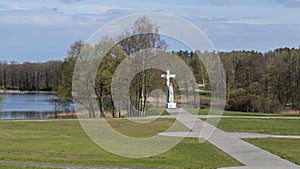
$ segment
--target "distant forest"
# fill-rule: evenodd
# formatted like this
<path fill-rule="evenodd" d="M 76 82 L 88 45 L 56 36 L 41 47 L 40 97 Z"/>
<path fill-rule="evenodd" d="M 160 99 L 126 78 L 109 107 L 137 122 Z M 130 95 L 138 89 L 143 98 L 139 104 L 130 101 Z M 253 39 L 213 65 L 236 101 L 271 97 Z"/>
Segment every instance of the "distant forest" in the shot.
<path fill-rule="evenodd" d="M 261 53 L 253 51 L 242 51 L 220 52 L 219 55 L 223 64 L 226 75 L 227 89 L 227 109 L 252 112 L 267 112 L 272 113 L 277 112 L 286 108 L 300 110 L 300 49 L 281 48 L 265 53 Z M 25 90 L 56 91 L 61 96 L 63 100 L 71 99 L 71 84 L 72 72 L 76 59 L 75 50 L 84 46 L 83 41 L 78 41 L 73 44 L 69 52 L 69 56 L 63 61 L 51 61 L 44 63 L 21 63 L 12 62 L 8 63 L 4 62 L 0 62 L 0 85 L 1 89 L 20 90 Z M 209 90 L 209 80 L 207 74 L 202 75 L 202 65 L 194 52 L 184 51 L 173 52 L 183 59 L 190 67 L 193 70 L 196 80 L 201 83 L 205 81 L 207 87 L 206 90 Z"/>
<path fill-rule="evenodd" d="M 26 62 L 21 64 L 14 61 L 8 63 L 3 60 L 0 64 L 0 89 L 5 90 L 17 90 L 40 91 L 56 91 L 58 86 L 58 73 L 62 63 L 61 61 L 49 61 L 45 63 L 32 63 Z"/>
<path fill-rule="evenodd" d="M 4 90 L 8 89 L 13 90 L 56 91 L 60 102 L 68 102 L 76 99 L 71 95 L 72 87 L 72 80 L 75 63 L 81 56 L 82 49 L 85 54 L 91 52 L 95 60 L 99 57 L 103 57 L 102 61 L 98 68 L 94 87 L 101 116 L 105 116 L 105 112 L 111 112 L 114 118 L 116 112 L 111 90 L 112 78 L 117 68 L 127 55 L 135 57 L 133 54 L 143 49 L 153 48 L 165 50 L 167 46 L 166 42 L 162 39 L 158 33 L 158 27 L 151 23 L 148 18 L 142 17 L 135 22 L 131 30 L 124 33 L 128 38 L 123 39 L 103 56 L 102 46 L 113 43 L 109 41 L 93 46 L 86 45 L 83 41 L 76 41 L 71 46 L 64 61 L 51 61 L 44 63 L 32 63 L 0 62 L 0 88 Z M 264 53 L 252 51 L 243 51 L 221 52 L 218 53 L 223 64 L 226 76 L 227 92 L 227 100 L 226 109 L 239 111 L 275 113 L 285 110 L 300 110 L 300 48 L 281 48 Z M 147 98 L 152 90 L 159 86 L 164 90 L 164 80 L 160 78 L 161 70 L 150 69 L 141 72 L 134 76 L 130 85 L 130 100 L 138 111 L 134 112 L 130 106 L 127 110 L 129 116 L 140 116 L 139 112 L 144 112 L 147 107 Z M 195 78 L 198 83 L 204 83 L 206 88 L 203 90 L 210 91 L 210 85 L 209 78 L 203 64 L 200 60 L 196 52 L 184 51 L 172 51 L 187 64 L 194 74 Z M 94 110 L 89 110 L 90 118 L 95 116 Z M 143 30 L 154 33 L 142 34 Z M 176 94 L 180 93 L 177 88 Z"/>

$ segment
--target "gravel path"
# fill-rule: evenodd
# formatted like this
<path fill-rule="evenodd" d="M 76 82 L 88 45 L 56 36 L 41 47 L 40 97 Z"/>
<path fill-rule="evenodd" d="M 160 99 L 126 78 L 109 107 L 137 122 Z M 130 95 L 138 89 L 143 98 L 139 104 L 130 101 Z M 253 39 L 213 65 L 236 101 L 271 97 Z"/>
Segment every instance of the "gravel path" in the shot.
<path fill-rule="evenodd" d="M 97 166 L 83 165 L 65 164 L 56 164 L 46 163 L 28 162 L 16 162 L 4 161 L 0 161 L 0 164 L 5 165 L 11 165 L 25 167 L 33 167 L 50 168 L 54 168 L 71 169 L 152 169 L 150 168 L 137 168 L 121 167 L 117 167 L 101 166 Z"/>

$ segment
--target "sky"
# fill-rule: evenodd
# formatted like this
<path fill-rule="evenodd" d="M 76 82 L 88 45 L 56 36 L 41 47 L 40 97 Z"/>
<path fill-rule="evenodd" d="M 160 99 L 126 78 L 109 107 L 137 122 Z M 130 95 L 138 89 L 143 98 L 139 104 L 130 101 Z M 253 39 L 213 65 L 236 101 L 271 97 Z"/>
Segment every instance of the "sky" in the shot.
<path fill-rule="evenodd" d="M 66 57 L 69 47 L 77 40 L 81 40 L 86 41 L 93 33 L 106 24 L 121 17 L 131 14 L 145 12 L 159 12 L 171 14 L 185 19 L 198 27 L 211 41 L 217 51 L 246 50 L 253 50 L 261 52 L 265 52 L 282 47 L 293 47 L 298 48 L 300 44 L 300 0 L 184 0 L 118 0 L 25 0 L 0 0 L 0 61 L 16 61 L 20 63 L 25 62 L 44 62 L 50 60 L 62 60 Z"/>

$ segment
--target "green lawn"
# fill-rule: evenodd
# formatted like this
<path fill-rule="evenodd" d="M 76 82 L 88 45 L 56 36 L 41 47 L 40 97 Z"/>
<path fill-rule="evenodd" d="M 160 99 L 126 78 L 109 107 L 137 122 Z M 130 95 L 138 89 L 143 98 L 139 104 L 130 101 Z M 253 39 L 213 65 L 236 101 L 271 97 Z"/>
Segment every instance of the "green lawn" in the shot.
<path fill-rule="evenodd" d="M 250 112 L 246 112 L 230 111 L 224 110 L 222 115 L 225 116 L 279 116 L 279 115 L 263 113 L 256 112 L 254 113 Z M 209 114 L 209 109 L 197 109 L 189 108 L 185 108 L 185 110 L 192 114 L 197 115 L 216 115 L 214 112 L 212 112 Z M 217 114 L 217 116 L 218 115 L 220 114 Z"/>
<path fill-rule="evenodd" d="M 300 115 L 296 115 L 280 114 L 272 114 L 256 112 L 244 112 L 234 111 L 230 111 L 224 110 L 222 115 L 225 116 L 267 116 L 278 117 L 276 116 L 281 117 L 299 117 Z M 209 109 L 199 109 L 198 111 L 198 115 L 208 115 L 209 111 Z M 195 113 L 197 110 L 188 109 L 186 110 L 190 112 L 190 113 L 195 114 Z M 212 115 L 214 114 L 209 114 Z"/>
<path fill-rule="evenodd" d="M 132 119 L 136 121 L 136 122 L 132 121 L 128 119 L 116 119 L 110 118 L 112 119 L 107 119 L 107 121 L 114 129 L 123 134 L 132 137 L 139 138 L 143 138 L 155 136 L 159 133 L 166 131 L 174 123 L 175 119 L 157 118 L 159 119 L 142 119 L 144 118 L 138 119 Z M 176 124 L 175 128 L 174 126 L 171 131 L 180 131 L 184 132 L 188 131 L 188 129 L 180 123 L 176 123 Z"/>
<path fill-rule="evenodd" d="M 163 108 L 151 108 L 146 111 L 146 116 L 158 116 L 171 115 Z"/>
<path fill-rule="evenodd" d="M 213 168 L 235 166 L 242 165 L 207 142 L 200 144 L 198 139 L 187 138 L 175 147 L 167 152 L 154 157 L 138 159 L 127 158 L 118 156 L 105 151 L 90 140 L 83 131 L 78 121 L 74 120 L 58 120 L 56 121 L 25 121 L 21 122 L 5 121 L 0 121 L 0 141 L 0 161 L 28 161 L 48 163 L 83 164 L 89 165 L 112 166 L 144 167 L 163 168 Z M 137 137 L 146 136 L 150 136 L 167 128 L 170 124 L 174 122 L 174 119 L 158 119 L 147 125 L 135 124 L 125 119 L 110 119 L 109 123 L 115 128 L 121 132 Z M 135 125 L 135 130 L 132 129 Z"/>
<path fill-rule="evenodd" d="M 299 165 L 300 165 L 300 139 L 280 139 L 268 138 L 264 138 L 262 139 L 244 139 L 247 141 L 252 144 L 253 144 L 266 150 L 283 158 L 293 162 Z"/>
<path fill-rule="evenodd" d="M 29 167 L 31 166 L 25 167 L 18 166 L 8 165 L 0 165 L 0 168 L 7 169 L 45 169 L 45 168 L 35 167 Z M 58 169 L 56 168 L 47 168 L 48 169 Z"/>
<path fill-rule="evenodd" d="M 249 118 L 251 119 L 245 118 L 222 118 L 218 126 L 219 129 L 229 132 L 243 132 L 260 133 L 269 134 L 288 135 L 300 135 L 300 120 L 298 119 L 257 119 Z"/>

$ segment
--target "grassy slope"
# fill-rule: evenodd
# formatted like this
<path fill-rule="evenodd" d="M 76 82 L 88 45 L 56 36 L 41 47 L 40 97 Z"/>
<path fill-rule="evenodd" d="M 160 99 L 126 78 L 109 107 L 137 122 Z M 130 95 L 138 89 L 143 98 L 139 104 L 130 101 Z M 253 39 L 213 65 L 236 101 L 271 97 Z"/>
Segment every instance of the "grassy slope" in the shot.
<path fill-rule="evenodd" d="M 3 169 L 1 168 L 6 169 L 45 169 L 45 168 L 37 167 L 30 167 L 32 166 L 24 167 L 19 166 L 7 165 L 0 165 L 0 168 Z M 57 168 L 47 168 L 48 169 L 59 169 Z"/>
<path fill-rule="evenodd" d="M 222 118 L 220 122 L 218 128 L 225 131 L 232 132 L 245 132 L 260 133 L 269 134 L 288 135 L 300 135 L 300 120 L 294 119 L 249 119 L 235 118 L 237 119 L 231 118 Z"/>
<path fill-rule="evenodd" d="M 244 139 L 247 141 L 270 152 L 275 154 L 283 158 L 293 162 L 299 165 L 300 165 L 300 139 L 279 139 L 269 138 L 266 138 L 262 139 Z"/>
<path fill-rule="evenodd" d="M 132 159 L 117 156 L 105 151 L 90 140 L 82 130 L 78 121 L 67 121 L 62 120 L 58 121 L 12 122 L 0 122 L 0 138 L 1 142 L 0 147 L 0 160 L 5 161 L 27 161 L 42 162 L 59 163 L 82 164 L 108 166 L 124 166 L 145 167 L 168 168 L 213 168 L 229 166 L 236 166 L 240 164 L 207 142 L 200 144 L 198 140 L 189 138 L 185 139 L 174 148 L 167 152 L 155 157 L 139 159 Z M 126 120 L 110 121 L 110 124 L 119 130 L 124 133 L 131 133 L 132 136 L 140 137 L 143 130 L 148 130 L 147 136 L 152 135 L 163 130 L 173 122 L 173 119 L 160 119 L 153 122 L 155 124 L 145 125 L 140 125 L 134 130 L 130 127 L 124 128 L 123 126 L 131 123 Z"/>
<path fill-rule="evenodd" d="M 234 111 L 230 111 L 224 110 L 222 115 L 225 116 L 269 116 L 274 117 L 278 116 L 279 117 L 283 116 L 283 117 L 287 116 L 292 117 L 299 117 L 300 115 L 296 115 L 280 114 L 271 114 L 256 112 L 244 112 Z M 209 111 L 209 109 L 199 109 L 198 114 L 199 115 L 208 115 Z M 190 112 L 195 112 L 195 110 L 190 109 L 186 109 Z M 213 115 L 212 113 L 211 115 Z"/>

